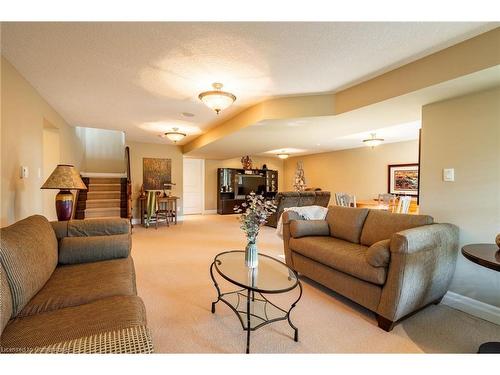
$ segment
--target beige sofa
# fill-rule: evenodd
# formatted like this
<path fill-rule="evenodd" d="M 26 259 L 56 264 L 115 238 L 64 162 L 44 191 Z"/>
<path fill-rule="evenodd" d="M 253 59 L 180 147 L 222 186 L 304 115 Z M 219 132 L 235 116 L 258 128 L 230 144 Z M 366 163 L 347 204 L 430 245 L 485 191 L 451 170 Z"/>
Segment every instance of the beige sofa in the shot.
<path fill-rule="evenodd" d="M 130 225 L 127 219 L 111 219 L 79 220 L 51 223 L 42 216 L 35 215 L 0 230 L 0 275 L 1 279 L 0 308 L 0 350 L 5 353 L 150 353 L 153 349 L 150 333 L 146 325 L 146 316 L 143 301 L 137 296 L 134 267 L 130 252 L 131 246 Z"/>
<path fill-rule="evenodd" d="M 339 293 L 376 313 L 379 327 L 389 332 L 396 322 L 431 303 L 438 303 L 446 292 L 454 272 L 458 248 L 458 228 L 450 224 L 434 224 L 431 216 L 395 214 L 384 211 L 335 206 L 329 208 L 326 220 L 301 221 L 296 213 L 289 211 L 283 213 L 284 252 L 287 264 L 301 274 Z"/>

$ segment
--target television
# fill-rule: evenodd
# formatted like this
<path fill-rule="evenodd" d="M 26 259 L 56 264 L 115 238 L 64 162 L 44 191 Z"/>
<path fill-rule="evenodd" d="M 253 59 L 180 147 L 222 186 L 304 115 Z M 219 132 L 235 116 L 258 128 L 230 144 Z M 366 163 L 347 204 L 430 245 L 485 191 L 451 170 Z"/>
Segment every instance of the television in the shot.
<path fill-rule="evenodd" d="M 257 194 L 264 194 L 266 191 L 266 179 L 264 176 L 258 175 L 242 174 L 238 174 L 237 177 L 237 195 L 240 199 L 247 196 L 252 192 L 254 192 Z"/>

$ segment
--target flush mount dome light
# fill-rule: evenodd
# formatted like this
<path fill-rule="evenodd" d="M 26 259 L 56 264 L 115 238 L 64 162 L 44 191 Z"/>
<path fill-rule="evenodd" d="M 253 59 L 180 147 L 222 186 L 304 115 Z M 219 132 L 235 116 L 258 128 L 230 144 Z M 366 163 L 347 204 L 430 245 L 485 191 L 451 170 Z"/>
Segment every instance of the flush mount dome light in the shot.
<path fill-rule="evenodd" d="M 376 137 L 376 133 L 372 133 L 370 134 L 371 138 L 367 139 L 364 139 L 363 142 L 366 146 L 371 147 L 375 147 L 381 144 L 384 140 L 384 139 Z"/>
<path fill-rule="evenodd" d="M 175 143 L 183 139 L 186 135 L 185 133 L 178 132 L 179 128 L 175 127 L 172 130 L 174 131 L 164 133 L 163 137 L 165 137 L 174 142 Z"/>
<path fill-rule="evenodd" d="M 281 159 L 287 159 L 289 156 L 289 154 L 288 154 L 283 151 L 277 154 L 277 156 Z"/>
<path fill-rule="evenodd" d="M 231 93 L 227 92 L 221 90 L 223 86 L 221 83 L 213 83 L 212 86 L 215 90 L 207 91 L 203 92 L 199 94 L 199 99 L 206 105 L 213 110 L 218 114 L 223 110 L 229 107 L 236 100 L 236 96 Z"/>

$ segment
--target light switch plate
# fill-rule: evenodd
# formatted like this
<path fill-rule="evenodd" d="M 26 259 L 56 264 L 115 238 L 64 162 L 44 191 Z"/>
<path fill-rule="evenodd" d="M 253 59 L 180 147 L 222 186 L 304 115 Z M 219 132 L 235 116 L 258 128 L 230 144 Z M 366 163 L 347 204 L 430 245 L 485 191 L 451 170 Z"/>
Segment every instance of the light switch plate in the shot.
<path fill-rule="evenodd" d="M 452 168 L 446 168 L 444 169 L 443 170 L 443 181 L 450 182 L 456 181 L 455 180 L 454 173 L 454 169 Z"/>
<path fill-rule="evenodd" d="M 20 175 L 20 176 L 22 179 L 30 177 L 29 176 L 29 170 L 27 166 L 21 166 Z"/>

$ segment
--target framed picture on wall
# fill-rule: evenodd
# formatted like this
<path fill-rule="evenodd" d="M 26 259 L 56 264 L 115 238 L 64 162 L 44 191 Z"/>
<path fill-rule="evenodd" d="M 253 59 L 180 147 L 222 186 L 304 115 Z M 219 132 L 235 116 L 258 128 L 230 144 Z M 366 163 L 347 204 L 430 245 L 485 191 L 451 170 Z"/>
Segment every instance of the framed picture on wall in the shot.
<path fill-rule="evenodd" d="M 392 194 L 401 195 L 407 195 L 418 196 L 419 170 L 419 164 L 416 163 L 412 164 L 398 164 L 388 165 L 388 193 Z"/>
<path fill-rule="evenodd" d="M 144 190 L 161 190 L 165 189 L 165 184 L 171 183 L 171 159 L 153 158 L 143 158 L 143 182 Z"/>

